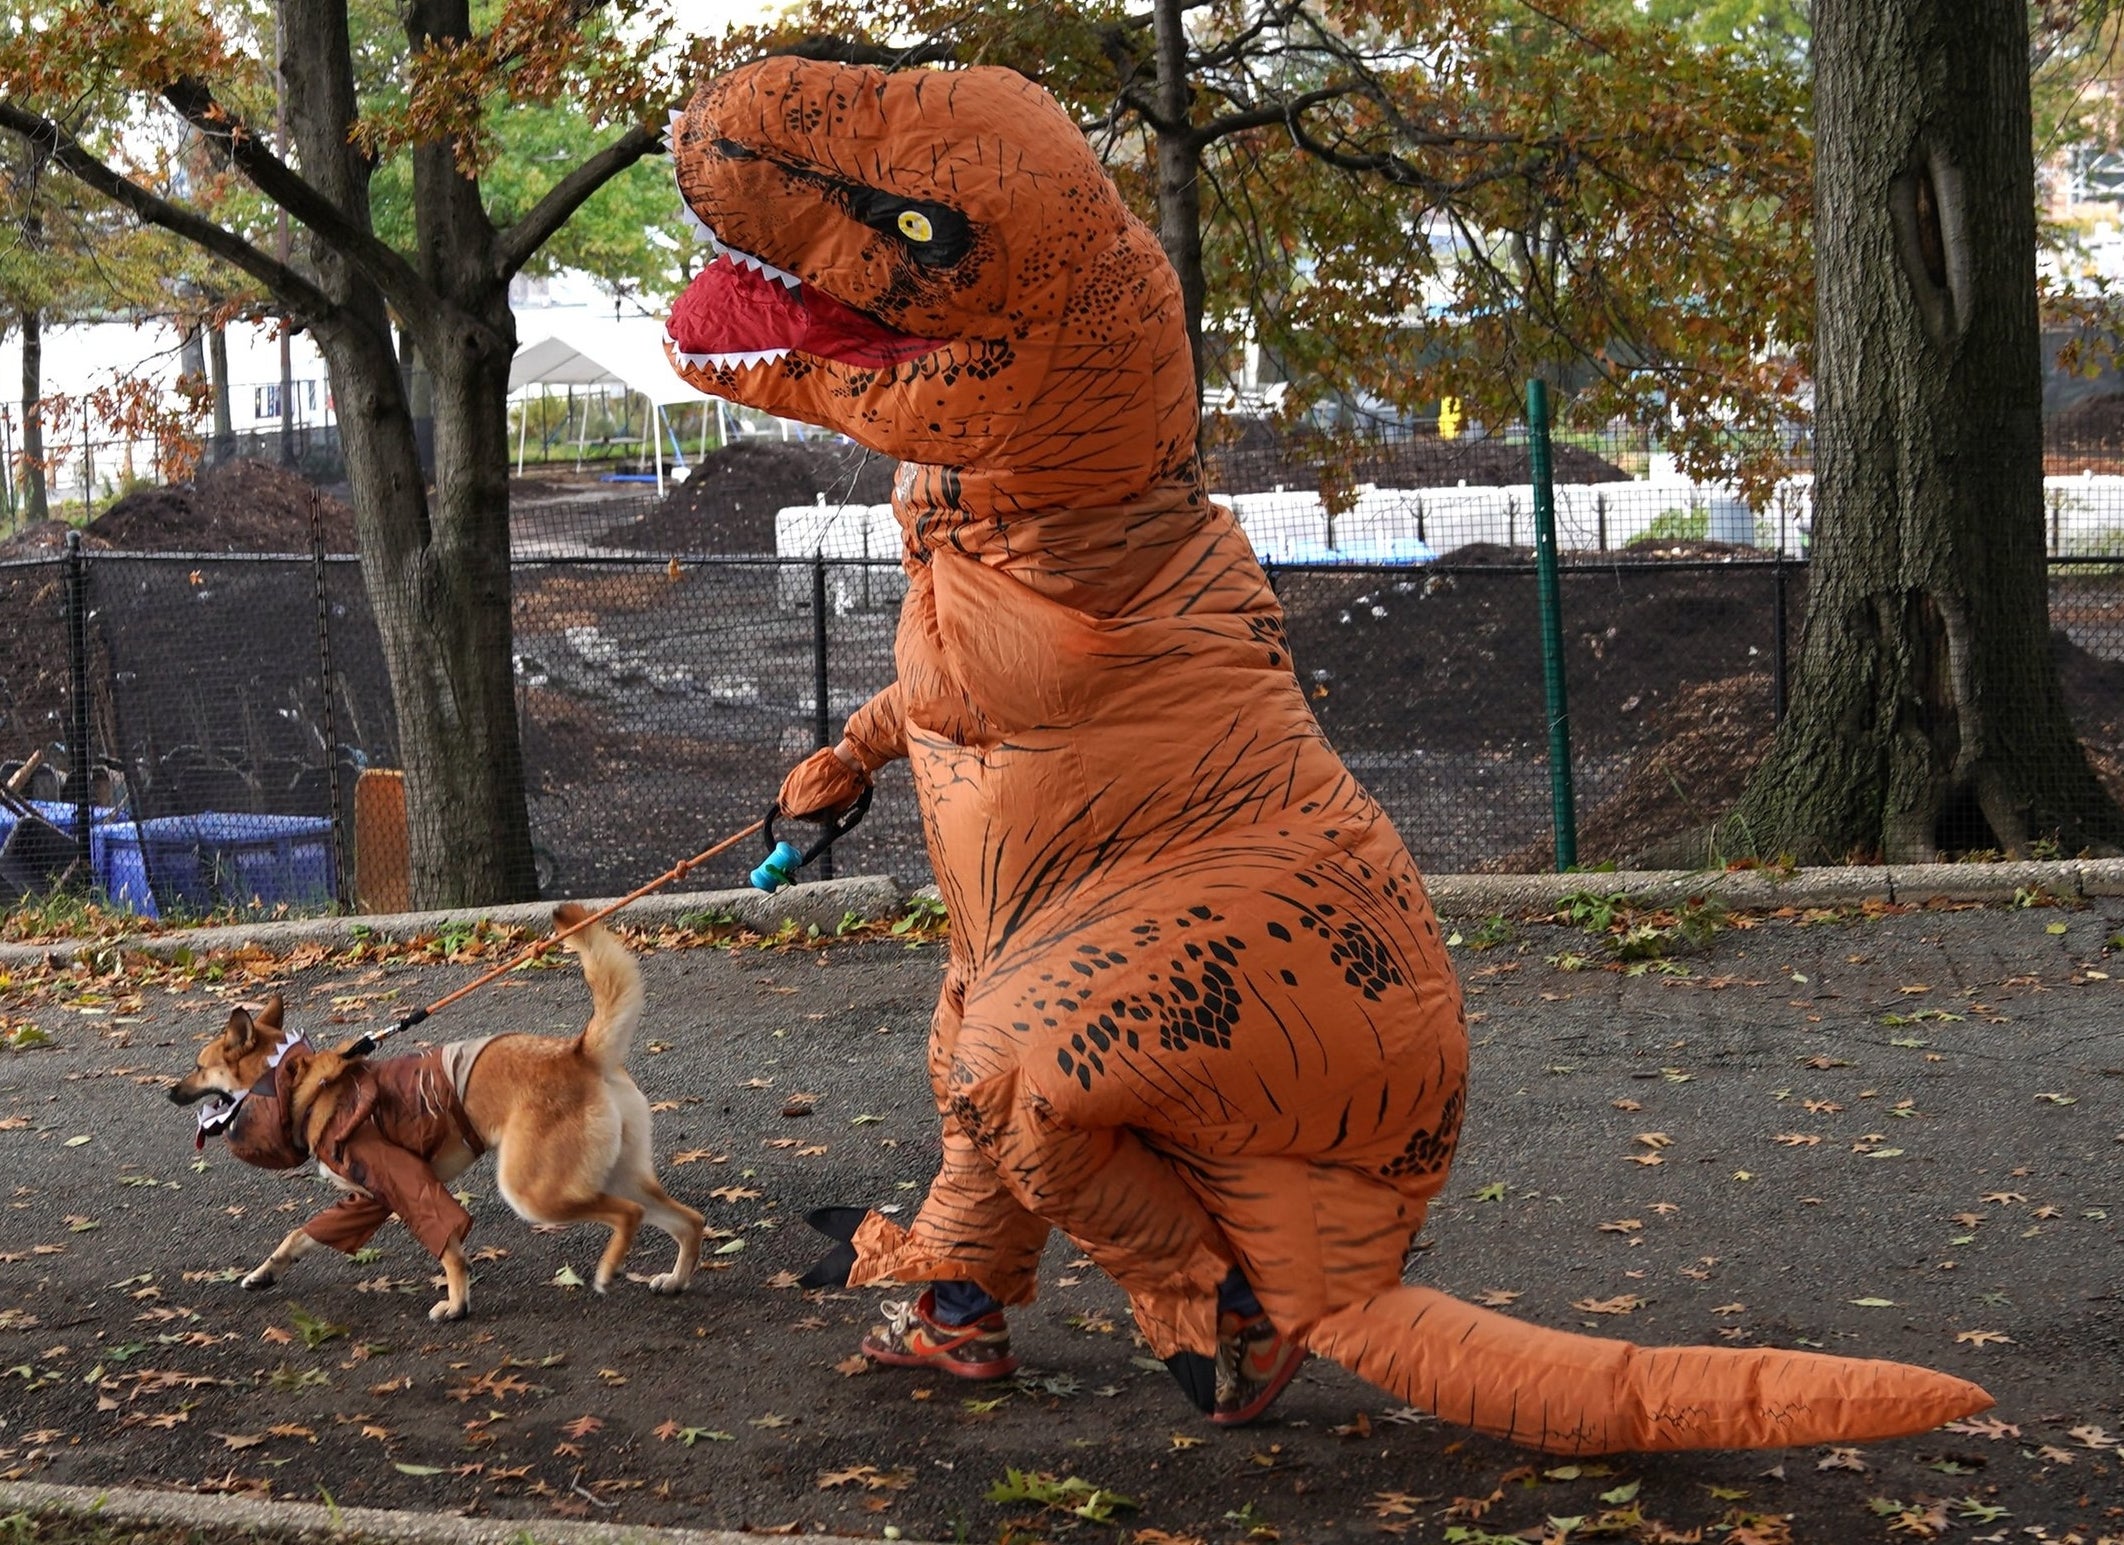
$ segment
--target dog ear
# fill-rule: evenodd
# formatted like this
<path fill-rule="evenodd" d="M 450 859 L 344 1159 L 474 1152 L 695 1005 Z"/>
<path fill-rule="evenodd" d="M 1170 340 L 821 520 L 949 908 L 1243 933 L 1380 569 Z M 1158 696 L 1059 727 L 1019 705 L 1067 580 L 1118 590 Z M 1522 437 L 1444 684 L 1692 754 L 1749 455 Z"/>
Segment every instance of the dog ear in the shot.
<path fill-rule="evenodd" d="M 257 1018 L 257 1022 L 267 1028 L 277 1031 L 283 1027 L 283 1015 L 284 1007 L 282 995 L 276 993 L 270 997 Z"/>
<path fill-rule="evenodd" d="M 244 1008 L 236 1007 L 231 1010 L 225 1033 L 233 1044 L 236 1054 L 240 1055 L 250 1047 L 257 1037 L 254 1019 Z"/>

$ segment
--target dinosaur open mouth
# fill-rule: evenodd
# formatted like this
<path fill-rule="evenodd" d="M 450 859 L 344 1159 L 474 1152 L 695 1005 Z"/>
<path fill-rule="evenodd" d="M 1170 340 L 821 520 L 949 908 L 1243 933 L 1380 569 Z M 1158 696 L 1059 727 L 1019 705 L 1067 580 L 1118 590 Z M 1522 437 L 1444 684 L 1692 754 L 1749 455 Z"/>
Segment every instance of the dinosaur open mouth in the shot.
<path fill-rule="evenodd" d="M 707 368 L 768 364 L 793 351 L 857 367 L 883 367 L 942 348 L 944 341 L 919 337 L 892 329 L 772 264 L 724 244 L 708 233 L 715 255 L 678 299 L 666 328 L 678 363 Z"/>

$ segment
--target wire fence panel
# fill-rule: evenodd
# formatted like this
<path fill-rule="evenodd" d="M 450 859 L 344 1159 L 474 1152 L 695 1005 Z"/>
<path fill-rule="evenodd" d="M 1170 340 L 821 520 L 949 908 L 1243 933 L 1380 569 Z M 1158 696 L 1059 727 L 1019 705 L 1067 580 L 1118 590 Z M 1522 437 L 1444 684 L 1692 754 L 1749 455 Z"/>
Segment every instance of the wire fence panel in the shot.
<path fill-rule="evenodd" d="M 93 878 L 123 904 L 164 913 L 402 908 L 411 902 L 398 725 L 376 616 L 354 556 L 309 554 L 307 527 L 279 555 L 105 550 L 0 563 L 0 783 L 21 772 L 21 800 L 0 803 L 0 845 L 25 823 L 77 860 L 79 806 L 90 808 Z M 513 661 L 526 798 L 541 892 L 551 897 L 619 894 L 759 816 L 787 771 L 890 680 L 903 577 L 879 468 L 803 445 L 754 447 L 660 503 L 629 486 L 526 484 L 512 526 Z M 1262 556 L 1285 611 L 1295 672 L 1330 739 L 1432 872 L 1552 868 L 1550 756 L 1526 446 L 1516 439 L 1382 438 L 1331 465 L 1248 432 L 1211 454 L 1207 472 Z M 1730 809 L 1772 736 L 1800 649 L 1813 509 L 1805 458 L 1753 507 L 1730 488 L 1690 483 L 1640 441 L 1556 447 L 1561 621 L 1581 862 L 1625 859 L 1652 837 L 1704 827 Z M 2124 795 L 2124 557 L 2124 476 L 2114 455 L 2053 452 L 2045 491 L 2054 657 L 2092 765 Z M 865 822 L 832 851 L 839 870 L 929 878 L 906 766 L 893 765 Z M 54 876 L 47 854 L 0 852 L 9 895 Z M 743 852 L 696 884 L 735 884 L 754 856 Z M 806 483 L 794 458 L 832 454 Z"/>

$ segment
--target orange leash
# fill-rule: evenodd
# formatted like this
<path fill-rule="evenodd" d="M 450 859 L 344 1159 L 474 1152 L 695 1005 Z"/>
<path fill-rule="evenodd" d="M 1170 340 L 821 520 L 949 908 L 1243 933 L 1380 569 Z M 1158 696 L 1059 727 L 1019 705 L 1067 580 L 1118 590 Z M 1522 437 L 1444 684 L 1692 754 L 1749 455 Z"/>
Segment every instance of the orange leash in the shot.
<path fill-rule="evenodd" d="M 528 945 L 515 956 L 481 976 L 421 1008 L 411 1012 L 386 1029 L 359 1037 L 339 1050 L 346 1056 L 367 1056 L 385 1040 L 412 1027 L 536 957 L 540 953 L 688 874 L 692 869 L 763 830 L 764 821 L 756 821 L 692 857 L 682 860 L 664 873 L 598 911 Z"/>

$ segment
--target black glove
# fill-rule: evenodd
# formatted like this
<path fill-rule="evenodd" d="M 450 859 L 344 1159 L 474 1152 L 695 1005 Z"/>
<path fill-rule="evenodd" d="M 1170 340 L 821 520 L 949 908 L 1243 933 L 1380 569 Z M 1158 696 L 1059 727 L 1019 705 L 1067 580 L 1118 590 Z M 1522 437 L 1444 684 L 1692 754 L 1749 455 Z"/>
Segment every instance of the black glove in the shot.
<path fill-rule="evenodd" d="M 839 1206 L 815 1209 L 807 1215 L 806 1221 L 813 1229 L 835 1241 L 834 1245 L 798 1278 L 799 1285 L 804 1289 L 845 1288 L 857 1258 L 852 1242 L 853 1235 L 869 1213 L 868 1208 Z"/>

